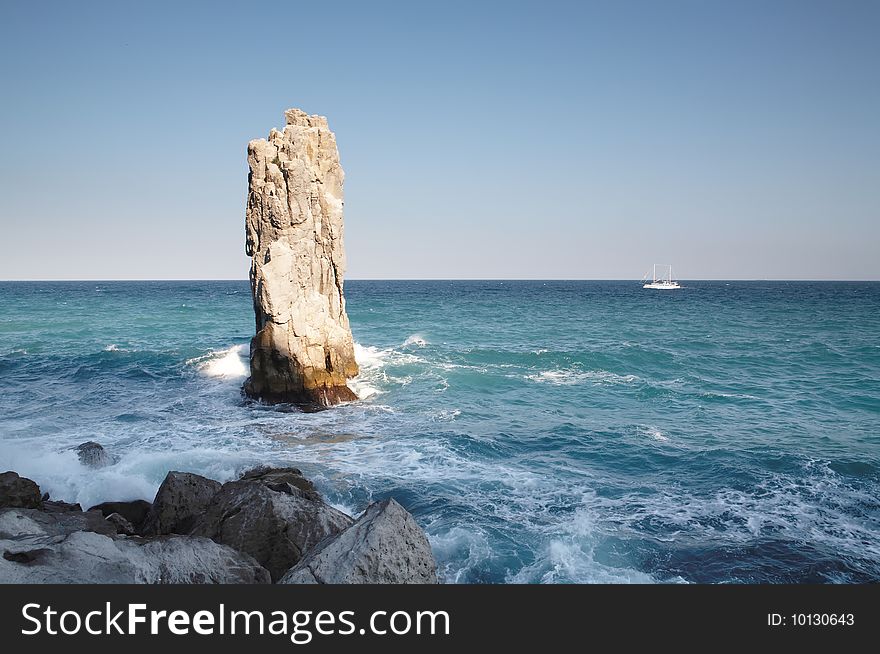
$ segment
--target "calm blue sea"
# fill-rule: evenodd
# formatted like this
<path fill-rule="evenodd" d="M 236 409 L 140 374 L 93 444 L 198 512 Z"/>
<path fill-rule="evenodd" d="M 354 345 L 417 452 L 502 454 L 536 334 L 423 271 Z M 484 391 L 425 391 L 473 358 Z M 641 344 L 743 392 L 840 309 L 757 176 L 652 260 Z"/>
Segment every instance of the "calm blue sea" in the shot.
<path fill-rule="evenodd" d="M 224 480 L 259 462 L 300 466 L 334 505 L 356 514 L 371 501 L 394 495 L 427 530 L 446 582 L 857 582 L 880 581 L 880 283 L 687 282 L 679 292 L 647 291 L 634 282 L 528 281 L 349 281 L 345 291 L 362 374 L 353 384 L 363 399 L 356 404 L 312 414 L 248 404 L 240 396 L 253 320 L 247 281 L 217 282 L 150 282 L 0 283 L 0 467 L 31 477 L 56 498 L 90 505 L 108 499 L 151 498 L 168 470 L 187 470 Z M 98 471 L 84 469 L 68 447 L 95 439 L 122 458 L 117 465 Z"/>

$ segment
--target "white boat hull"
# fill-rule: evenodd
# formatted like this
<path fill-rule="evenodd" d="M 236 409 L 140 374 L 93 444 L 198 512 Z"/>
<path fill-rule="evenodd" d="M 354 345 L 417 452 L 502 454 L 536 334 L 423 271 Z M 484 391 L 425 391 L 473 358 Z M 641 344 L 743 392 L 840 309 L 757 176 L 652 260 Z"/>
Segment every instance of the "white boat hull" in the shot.
<path fill-rule="evenodd" d="M 647 281 L 647 273 L 642 281 L 646 282 L 642 287 L 646 289 L 667 290 L 673 290 L 682 288 L 673 278 L 672 266 L 665 264 L 654 264 L 653 271 L 653 275 L 650 281 Z M 665 269 L 665 273 L 658 276 L 657 272 L 658 266 L 661 270 Z"/>

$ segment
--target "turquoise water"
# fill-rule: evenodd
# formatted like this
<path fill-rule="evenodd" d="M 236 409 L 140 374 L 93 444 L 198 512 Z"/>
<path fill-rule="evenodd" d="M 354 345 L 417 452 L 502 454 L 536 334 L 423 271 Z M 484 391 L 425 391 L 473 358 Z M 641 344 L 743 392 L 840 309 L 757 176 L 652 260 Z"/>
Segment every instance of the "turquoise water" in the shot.
<path fill-rule="evenodd" d="M 88 505 L 107 499 L 151 498 L 166 472 L 178 468 L 226 480 L 256 462 L 301 466 L 333 504 L 356 514 L 371 501 L 392 495 L 409 508 L 428 534 L 447 582 L 859 582 L 880 580 L 880 283 L 690 282 L 677 292 L 651 292 L 632 282 L 348 282 L 345 290 L 362 373 L 354 383 L 363 401 L 314 415 L 250 404 L 239 396 L 253 323 L 248 284 L 236 282 L 156 282 L 0 283 L 0 465 L 34 478 L 55 497 Z M 118 465 L 99 471 L 85 470 L 67 447 L 95 439 L 122 457 Z"/>

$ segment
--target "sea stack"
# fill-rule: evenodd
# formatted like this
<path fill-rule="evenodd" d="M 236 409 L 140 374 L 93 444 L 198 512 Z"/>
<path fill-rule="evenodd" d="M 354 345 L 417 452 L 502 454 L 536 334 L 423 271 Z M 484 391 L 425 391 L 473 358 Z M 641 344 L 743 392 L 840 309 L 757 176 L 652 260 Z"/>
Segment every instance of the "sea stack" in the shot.
<path fill-rule="evenodd" d="M 255 139 L 248 144 L 249 182 L 246 215 L 246 253 L 252 257 L 250 278 L 257 329 L 250 346 L 250 376 L 243 389 L 248 396 L 269 403 L 292 403 L 305 407 L 324 407 L 357 399 L 345 381 L 358 373 L 343 292 L 345 257 L 343 242 L 343 177 L 335 137 L 324 116 L 309 115 L 298 109 L 286 110 L 284 130 L 271 129 L 268 139 Z"/>

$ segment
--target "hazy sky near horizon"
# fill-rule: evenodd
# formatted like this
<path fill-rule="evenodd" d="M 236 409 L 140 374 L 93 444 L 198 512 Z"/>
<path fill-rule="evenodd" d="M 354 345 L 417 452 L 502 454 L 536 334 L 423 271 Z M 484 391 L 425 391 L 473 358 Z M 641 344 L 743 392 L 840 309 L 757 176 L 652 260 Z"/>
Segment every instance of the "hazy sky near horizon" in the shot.
<path fill-rule="evenodd" d="M 463 2 L 32 2 L 4 2 L 0 15 L 0 227 L 3 237 L 0 279 L 182 279 L 247 278 L 243 223 L 247 184 L 246 143 L 283 124 L 283 109 L 294 106 L 329 117 L 346 173 L 346 240 L 349 278 L 639 278 L 655 262 L 672 262 L 679 278 L 773 278 L 880 279 L 880 1 L 827 1 Z"/>

